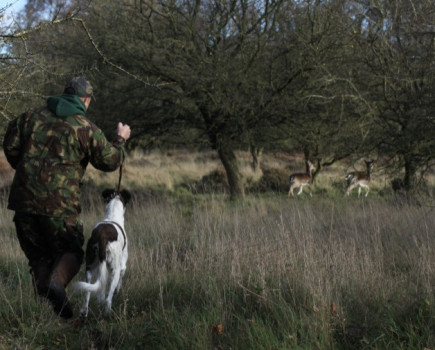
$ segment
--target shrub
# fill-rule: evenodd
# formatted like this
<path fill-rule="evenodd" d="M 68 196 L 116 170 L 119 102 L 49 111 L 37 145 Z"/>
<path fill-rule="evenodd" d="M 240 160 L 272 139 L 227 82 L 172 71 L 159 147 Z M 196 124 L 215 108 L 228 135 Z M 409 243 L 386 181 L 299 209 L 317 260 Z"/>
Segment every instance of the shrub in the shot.
<path fill-rule="evenodd" d="M 289 175 L 287 171 L 281 169 L 275 168 L 263 168 L 263 175 L 260 180 L 254 183 L 247 188 L 247 191 L 252 192 L 259 192 L 261 193 L 270 191 L 279 192 L 287 192 L 289 185 L 289 181 L 288 179 Z"/>
<path fill-rule="evenodd" d="M 189 185 L 190 188 L 193 193 L 216 193 L 214 192 L 223 193 L 228 193 L 228 183 L 226 174 L 223 169 L 217 169 L 204 176 L 198 181 L 194 182 Z"/>

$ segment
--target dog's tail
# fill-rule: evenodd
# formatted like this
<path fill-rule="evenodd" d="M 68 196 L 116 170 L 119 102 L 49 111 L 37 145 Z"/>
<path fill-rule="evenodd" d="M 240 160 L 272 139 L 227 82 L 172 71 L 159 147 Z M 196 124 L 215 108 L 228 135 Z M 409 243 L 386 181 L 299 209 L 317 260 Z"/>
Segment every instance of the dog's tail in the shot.
<path fill-rule="evenodd" d="M 85 282 L 80 281 L 75 283 L 74 288 L 75 290 L 80 291 L 87 292 L 96 293 L 104 297 L 104 292 L 106 288 L 108 277 L 108 272 L 105 260 L 99 263 L 98 275 L 95 282 L 91 283 Z"/>

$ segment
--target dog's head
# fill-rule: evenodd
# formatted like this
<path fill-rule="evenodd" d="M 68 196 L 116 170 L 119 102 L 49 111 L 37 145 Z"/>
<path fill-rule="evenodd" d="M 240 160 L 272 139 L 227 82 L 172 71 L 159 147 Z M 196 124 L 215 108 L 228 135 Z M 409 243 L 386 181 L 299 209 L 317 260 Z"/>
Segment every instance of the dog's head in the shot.
<path fill-rule="evenodd" d="M 123 190 L 119 192 L 114 189 L 106 189 L 102 192 L 102 196 L 103 198 L 105 203 L 109 203 L 111 200 L 117 196 L 119 196 L 120 200 L 123 202 L 124 208 L 131 199 L 131 195 L 129 191 L 127 190 Z"/>

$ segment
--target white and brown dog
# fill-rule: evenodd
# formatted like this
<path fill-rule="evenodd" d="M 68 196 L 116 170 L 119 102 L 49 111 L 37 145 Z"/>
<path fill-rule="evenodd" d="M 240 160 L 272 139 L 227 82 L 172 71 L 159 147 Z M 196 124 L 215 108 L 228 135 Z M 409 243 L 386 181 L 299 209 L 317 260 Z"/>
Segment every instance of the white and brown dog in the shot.
<path fill-rule="evenodd" d="M 105 304 L 105 313 L 110 315 L 112 304 L 112 300 L 114 293 L 120 291 L 128 257 L 128 241 L 124 226 L 124 216 L 126 204 L 130 201 L 131 197 L 130 193 L 126 190 L 119 192 L 114 190 L 106 189 L 102 194 L 106 205 L 103 220 L 96 224 L 87 243 L 86 252 L 86 282 L 76 282 L 75 289 L 86 292 L 85 299 L 80 311 L 81 318 L 86 318 L 88 314 L 88 307 L 91 293 L 96 293 L 98 301 L 102 304 Z M 106 290 L 109 283 L 109 288 L 106 298 Z"/>

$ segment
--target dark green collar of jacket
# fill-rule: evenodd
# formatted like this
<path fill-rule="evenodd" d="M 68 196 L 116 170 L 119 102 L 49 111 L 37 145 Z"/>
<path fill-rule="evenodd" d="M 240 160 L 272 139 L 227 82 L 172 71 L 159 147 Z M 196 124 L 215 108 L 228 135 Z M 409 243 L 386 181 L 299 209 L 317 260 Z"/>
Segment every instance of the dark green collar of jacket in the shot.
<path fill-rule="evenodd" d="M 69 94 L 63 94 L 61 95 L 57 95 L 49 97 L 47 101 L 47 106 L 49 110 L 55 114 L 60 117 L 66 117 L 79 114 L 80 115 L 85 116 L 86 112 L 86 108 L 83 102 L 77 95 Z"/>

